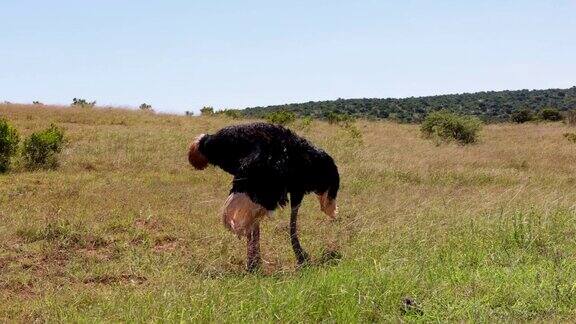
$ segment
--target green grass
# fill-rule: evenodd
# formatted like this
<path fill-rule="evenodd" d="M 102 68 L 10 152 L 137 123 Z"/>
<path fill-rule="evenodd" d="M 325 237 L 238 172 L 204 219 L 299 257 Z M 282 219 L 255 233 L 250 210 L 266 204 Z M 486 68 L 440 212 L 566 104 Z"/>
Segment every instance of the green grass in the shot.
<path fill-rule="evenodd" d="M 420 137 L 418 126 L 359 121 L 355 125 L 361 136 L 354 136 L 345 128 L 315 121 L 303 128 L 294 123 L 295 130 L 334 155 L 342 175 L 342 190 L 339 196 L 340 214 L 336 223 L 326 221 L 313 197 L 305 198 L 300 224 L 302 243 L 312 257 L 311 265 L 297 270 L 288 237 L 288 210 L 279 210 L 262 225 L 264 269 L 260 274 L 245 273 L 245 244 L 223 228 L 218 211 L 227 195 L 232 177 L 212 167 L 202 172 L 193 171 L 186 161 L 187 144 L 199 133 L 209 132 L 238 121 L 221 117 L 181 117 L 119 110 L 15 106 L 0 106 L 0 115 L 10 120 L 24 137 L 53 123 L 65 129 L 69 141 L 60 156 L 60 169 L 29 172 L 18 166 L 0 178 L 0 301 L 0 321 L 126 322 L 173 321 L 208 322 L 295 322 L 438 321 L 511 321 L 524 320 L 573 321 L 576 314 L 576 149 L 561 135 L 571 129 L 562 124 L 488 125 L 482 130 L 479 143 L 466 147 L 451 144 L 438 146 Z M 418 306 L 408 309 L 402 302 L 409 297 Z"/>

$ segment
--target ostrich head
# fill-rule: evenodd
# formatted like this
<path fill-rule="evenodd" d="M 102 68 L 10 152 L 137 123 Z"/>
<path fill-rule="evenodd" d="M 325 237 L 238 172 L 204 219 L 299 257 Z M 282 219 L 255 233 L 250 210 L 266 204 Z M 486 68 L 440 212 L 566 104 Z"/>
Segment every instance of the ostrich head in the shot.
<path fill-rule="evenodd" d="M 330 219 L 335 219 L 335 218 L 338 213 L 338 209 L 337 205 L 336 200 L 335 198 L 330 198 L 329 196 L 329 192 L 327 191 L 325 192 L 317 195 L 319 200 L 320 206 L 321 211 L 325 213 Z"/>
<path fill-rule="evenodd" d="M 333 220 L 337 216 L 338 210 L 336 199 L 339 188 L 339 174 L 333 159 L 327 154 L 323 153 L 321 157 L 318 161 L 317 167 L 314 169 L 317 175 L 316 184 L 317 185 L 316 192 L 319 200 L 321 211 Z"/>
<path fill-rule="evenodd" d="M 191 144 L 189 148 L 188 157 L 189 162 L 194 168 L 198 170 L 202 170 L 206 168 L 208 164 L 208 160 L 200 151 L 200 141 L 207 135 L 201 134 L 195 138 L 195 139 Z"/>

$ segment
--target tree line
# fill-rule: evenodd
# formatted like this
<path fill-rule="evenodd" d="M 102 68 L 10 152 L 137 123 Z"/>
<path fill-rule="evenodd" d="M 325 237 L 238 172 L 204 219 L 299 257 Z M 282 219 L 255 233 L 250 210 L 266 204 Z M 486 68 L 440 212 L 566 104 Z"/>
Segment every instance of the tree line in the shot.
<path fill-rule="evenodd" d="M 262 107 L 253 107 L 242 109 L 242 114 L 247 117 L 265 118 L 269 114 L 276 111 L 284 111 L 291 112 L 299 116 L 309 116 L 313 118 L 327 119 L 335 114 L 351 116 L 356 118 L 379 119 L 389 119 L 402 122 L 413 123 L 421 122 L 430 112 L 444 110 L 464 115 L 476 116 L 486 122 L 510 121 L 517 111 L 529 111 L 536 114 L 545 109 L 555 109 L 561 111 L 576 109 L 576 86 L 566 89 L 488 91 L 484 92 L 402 98 L 403 99 L 387 98 L 374 98 L 342 99 L 323 101 L 314 101 Z"/>

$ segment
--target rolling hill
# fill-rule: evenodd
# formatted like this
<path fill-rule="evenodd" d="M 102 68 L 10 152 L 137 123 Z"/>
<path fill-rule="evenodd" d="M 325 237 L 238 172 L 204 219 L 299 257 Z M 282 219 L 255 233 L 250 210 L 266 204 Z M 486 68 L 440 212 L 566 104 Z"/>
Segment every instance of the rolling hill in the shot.
<path fill-rule="evenodd" d="M 477 116 L 486 121 L 492 122 L 509 120 L 511 113 L 517 110 L 526 108 L 535 111 L 545 108 L 555 108 L 563 111 L 576 108 L 576 86 L 566 89 L 526 90 L 481 92 L 396 99 L 392 98 L 380 99 L 376 98 L 342 99 L 289 104 L 247 108 L 243 110 L 244 115 L 251 117 L 262 117 L 271 111 L 284 110 L 290 111 L 302 116 L 311 116 L 317 118 L 325 118 L 331 113 L 345 114 L 361 118 L 374 119 L 390 119 L 405 122 L 419 122 L 430 111 L 444 109 L 464 114 Z"/>

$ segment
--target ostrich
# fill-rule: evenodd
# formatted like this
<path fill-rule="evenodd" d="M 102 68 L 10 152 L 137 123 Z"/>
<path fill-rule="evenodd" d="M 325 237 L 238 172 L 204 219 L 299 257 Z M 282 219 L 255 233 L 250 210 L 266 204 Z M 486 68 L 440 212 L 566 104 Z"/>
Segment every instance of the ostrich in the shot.
<path fill-rule="evenodd" d="M 333 220 L 337 212 L 336 199 L 339 188 L 339 173 L 333 159 L 325 152 L 290 130 L 281 126 L 264 123 L 253 123 L 226 127 L 212 135 L 200 134 L 189 147 L 188 160 L 195 169 L 202 170 L 210 164 L 217 166 L 234 176 L 231 190 L 222 210 L 222 218 L 225 226 L 239 237 L 243 236 L 247 237 L 247 269 L 251 272 L 257 269 L 261 264 L 259 239 L 260 235 L 259 223 L 262 218 L 273 211 L 279 206 L 283 207 L 287 204 L 289 193 L 291 206 L 290 227 L 290 236 L 292 247 L 299 266 L 308 261 L 309 257 L 300 244 L 297 233 L 297 215 L 304 195 L 313 192 L 318 196 L 321 211 Z"/>

